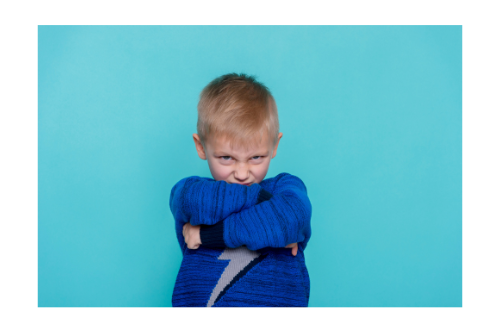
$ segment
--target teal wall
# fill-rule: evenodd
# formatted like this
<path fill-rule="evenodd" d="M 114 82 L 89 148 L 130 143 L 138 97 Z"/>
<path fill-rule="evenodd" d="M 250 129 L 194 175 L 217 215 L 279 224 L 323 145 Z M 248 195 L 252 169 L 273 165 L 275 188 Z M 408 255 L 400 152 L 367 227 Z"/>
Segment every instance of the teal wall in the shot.
<path fill-rule="evenodd" d="M 213 78 L 229 72 L 251 73 L 270 88 L 277 101 L 283 138 L 268 172 L 269 178 L 283 171 L 299 176 L 306 184 L 313 209 L 311 239 L 305 253 L 311 281 L 310 306 L 462 306 L 462 26 L 40 26 L 38 30 L 38 306 L 171 306 L 171 296 L 181 257 L 168 204 L 171 187 L 181 178 L 193 175 L 210 177 L 208 165 L 197 156 L 191 134 L 196 133 L 196 108 L 199 91 Z"/>

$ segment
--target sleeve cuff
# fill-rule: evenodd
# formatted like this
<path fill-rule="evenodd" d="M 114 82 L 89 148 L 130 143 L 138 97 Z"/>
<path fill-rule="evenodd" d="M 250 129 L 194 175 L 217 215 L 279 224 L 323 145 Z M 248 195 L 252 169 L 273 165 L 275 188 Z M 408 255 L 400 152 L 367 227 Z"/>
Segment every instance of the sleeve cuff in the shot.
<path fill-rule="evenodd" d="M 201 225 L 200 231 L 201 245 L 205 247 L 212 248 L 225 248 L 226 246 L 223 236 L 224 234 L 224 221 L 221 221 L 213 225 Z"/>
<path fill-rule="evenodd" d="M 271 199 L 273 195 L 269 192 L 262 188 L 259 193 L 258 196 L 257 204 L 261 203 L 262 202 Z"/>

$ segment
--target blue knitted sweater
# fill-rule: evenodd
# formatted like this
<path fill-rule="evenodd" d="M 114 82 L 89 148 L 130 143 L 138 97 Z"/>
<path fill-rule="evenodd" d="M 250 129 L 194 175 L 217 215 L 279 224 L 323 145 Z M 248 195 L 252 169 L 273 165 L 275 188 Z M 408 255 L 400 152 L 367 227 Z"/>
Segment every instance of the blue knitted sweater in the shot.
<path fill-rule="evenodd" d="M 182 179 L 172 188 L 169 205 L 174 217 L 177 238 L 183 254 L 183 259 L 177 277 L 172 298 L 172 306 L 220 307 L 241 306 L 308 306 L 310 283 L 303 252 L 311 236 L 311 228 L 310 224 L 312 209 L 304 183 L 297 177 L 284 172 L 275 177 L 266 179 L 260 183 L 249 186 L 228 183 L 208 178 L 193 176 Z M 188 222 L 194 225 L 201 225 L 200 233 L 202 245 L 196 250 L 187 249 L 182 232 L 183 225 Z M 283 248 L 290 243 L 298 243 L 298 256 L 292 256 L 290 248 Z"/>

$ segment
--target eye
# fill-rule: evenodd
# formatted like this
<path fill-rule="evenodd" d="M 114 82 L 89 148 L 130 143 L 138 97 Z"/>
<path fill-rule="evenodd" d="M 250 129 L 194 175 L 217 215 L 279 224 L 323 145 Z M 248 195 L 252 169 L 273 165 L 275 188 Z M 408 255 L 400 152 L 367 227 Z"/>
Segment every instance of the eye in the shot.
<path fill-rule="evenodd" d="M 230 161 L 232 158 L 229 156 L 220 156 L 220 158 L 224 161 Z M 264 156 L 255 156 L 251 158 L 253 159 L 251 160 L 255 160 L 255 161 L 259 160 Z"/>

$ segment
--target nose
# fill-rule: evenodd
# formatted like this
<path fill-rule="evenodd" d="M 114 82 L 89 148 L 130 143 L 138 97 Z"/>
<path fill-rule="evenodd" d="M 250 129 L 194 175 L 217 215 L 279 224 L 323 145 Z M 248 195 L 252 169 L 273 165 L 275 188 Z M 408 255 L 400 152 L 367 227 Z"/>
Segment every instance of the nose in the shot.
<path fill-rule="evenodd" d="M 243 182 L 248 179 L 248 168 L 246 164 L 244 163 L 240 163 L 236 168 L 234 174 L 235 179 L 240 182 Z"/>

